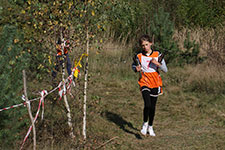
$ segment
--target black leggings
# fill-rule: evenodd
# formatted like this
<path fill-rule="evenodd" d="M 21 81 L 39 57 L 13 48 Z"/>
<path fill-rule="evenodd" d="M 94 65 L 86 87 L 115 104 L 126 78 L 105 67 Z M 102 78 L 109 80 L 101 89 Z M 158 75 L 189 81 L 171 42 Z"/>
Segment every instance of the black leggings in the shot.
<path fill-rule="evenodd" d="M 142 96 L 144 100 L 144 104 L 143 117 L 144 122 L 147 122 L 149 119 L 149 125 L 152 126 L 153 124 L 153 122 L 155 114 L 155 110 L 157 99 L 157 97 L 150 96 L 150 95 L 154 89 L 150 89 L 146 87 L 142 88 Z"/>

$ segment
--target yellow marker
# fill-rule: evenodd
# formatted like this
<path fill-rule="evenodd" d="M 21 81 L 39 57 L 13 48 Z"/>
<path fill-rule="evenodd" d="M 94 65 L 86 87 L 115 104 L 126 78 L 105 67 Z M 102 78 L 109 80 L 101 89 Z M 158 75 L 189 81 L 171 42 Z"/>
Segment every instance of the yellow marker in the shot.
<path fill-rule="evenodd" d="M 83 53 L 80 58 L 78 62 L 77 63 L 75 59 L 74 63 L 75 67 L 76 68 L 74 72 L 74 77 L 77 78 L 80 71 L 79 70 L 77 67 L 80 66 L 78 67 L 82 68 L 81 61 L 84 56 L 89 56 L 85 53 Z"/>
<path fill-rule="evenodd" d="M 75 67 L 79 67 L 78 66 L 82 68 L 82 67 L 81 63 L 80 63 L 84 55 L 85 56 L 89 56 L 85 53 L 83 53 L 80 58 L 78 62 L 76 64 L 76 60 L 75 63 Z"/>
<path fill-rule="evenodd" d="M 77 78 L 78 76 L 78 74 L 79 72 L 77 68 L 76 69 L 74 73 L 74 77 Z"/>

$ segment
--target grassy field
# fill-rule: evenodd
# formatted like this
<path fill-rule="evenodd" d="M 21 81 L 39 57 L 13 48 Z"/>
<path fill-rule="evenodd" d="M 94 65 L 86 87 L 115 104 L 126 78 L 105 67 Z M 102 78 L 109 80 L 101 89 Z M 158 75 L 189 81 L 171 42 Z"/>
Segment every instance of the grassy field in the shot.
<path fill-rule="evenodd" d="M 142 125 L 142 116 L 143 102 L 139 88 L 137 83 L 138 75 L 131 71 L 131 50 L 126 48 L 117 48 L 112 46 L 104 49 L 104 52 L 97 54 L 93 51 L 91 55 L 90 64 L 90 82 L 88 91 L 89 95 L 88 101 L 89 105 L 88 110 L 87 136 L 94 141 L 87 141 L 87 149 L 93 149 L 113 138 L 110 142 L 101 147 L 101 149 L 178 149 L 224 149 L 225 141 L 225 109 L 224 111 L 225 103 L 224 101 L 225 97 L 225 77 L 224 79 L 225 72 L 219 69 L 202 64 L 195 66 L 185 66 L 182 68 L 168 65 L 169 73 L 162 73 L 162 77 L 164 82 L 164 95 L 160 96 L 158 100 L 154 125 L 156 137 L 145 137 L 140 134 L 140 130 Z"/>
<path fill-rule="evenodd" d="M 164 94 L 158 98 L 154 126 L 156 137 L 145 137 L 140 134 L 142 123 L 143 100 L 137 83 L 138 75 L 131 70 L 132 56 L 132 52 L 131 48 L 112 43 L 104 45 L 101 51 L 91 50 L 89 60 L 89 73 L 88 88 L 87 111 L 87 139 L 84 143 L 82 134 L 83 96 L 83 72 L 81 72 L 80 82 L 77 82 L 76 88 L 73 92 L 74 98 L 68 97 L 71 108 L 74 131 L 76 139 L 71 142 L 67 122 L 66 113 L 63 105 L 63 101 L 58 101 L 54 96 L 46 98 L 45 118 L 44 122 L 37 122 L 37 131 L 38 149 L 52 150 L 73 149 L 92 149 L 121 150 L 170 149 L 189 150 L 196 149 L 209 150 L 216 149 L 220 150 L 224 149 L 225 141 L 225 77 L 225 73 L 222 67 L 209 66 L 208 63 L 196 65 L 188 65 L 181 67 L 177 67 L 170 64 L 168 66 L 169 72 L 161 74 L 164 85 Z M 30 137 L 26 144 L 25 148 L 32 149 L 32 138 Z M 22 137 L 27 130 L 24 130 Z M 35 88 L 39 84 L 35 83 Z M 15 145 L 20 145 L 20 142 Z"/>

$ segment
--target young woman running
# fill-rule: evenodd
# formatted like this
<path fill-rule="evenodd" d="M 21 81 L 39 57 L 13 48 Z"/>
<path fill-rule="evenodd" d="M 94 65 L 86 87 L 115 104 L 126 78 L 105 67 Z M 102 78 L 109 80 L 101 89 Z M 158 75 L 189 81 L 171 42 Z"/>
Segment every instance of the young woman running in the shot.
<path fill-rule="evenodd" d="M 141 131 L 142 134 L 145 135 L 149 132 L 150 136 L 155 136 L 155 134 L 153 128 L 153 122 L 155 113 L 155 109 L 158 95 L 162 95 L 162 82 L 158 69 L 160 68 L 162 71 L 167 72 L 167 67 L 162 54 L 158 51 L 154 51 L 150 48 L 153 44 L 150 37 L 148 35 L 144 35 L 140 37 L 139 42 L 140 46 L 142 47 L 143 51 L 136 56 L 132 65 L 132 69 L 136 72 L 140 72 L 140 77 L 138 81 L 144 102 L 143 117 L 143 125 Z"/>

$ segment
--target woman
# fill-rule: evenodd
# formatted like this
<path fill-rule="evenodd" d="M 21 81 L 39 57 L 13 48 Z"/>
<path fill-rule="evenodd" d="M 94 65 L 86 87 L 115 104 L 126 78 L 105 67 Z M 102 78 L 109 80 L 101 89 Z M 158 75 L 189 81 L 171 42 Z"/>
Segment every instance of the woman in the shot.
<path fill-rule="evenodd" d="M 132 69 L 136 72 L 140 72 L 140 77 L 138 82 L 144 101 L 143 120 L 144 122 L 141 131 L 142 134 L 145 135 L 149 132 L 150 136 L 155 136 L 155 134 L 153 128 L 153 122 L 155 114 L 155 109 L 158 96 L 162 94 L 162 82 L 158 69 L 159 67 L 162 71 L 167 72 L 167 67 L 162 54 L 158 51 L 154 51 L 150 48 L 153 44 L 149 36 L 148 35 L 144 35 L 140 37 L 139 42 L 140 46 L 142 47 L 143 51 L 137 55 L 132 65 Z"/>

